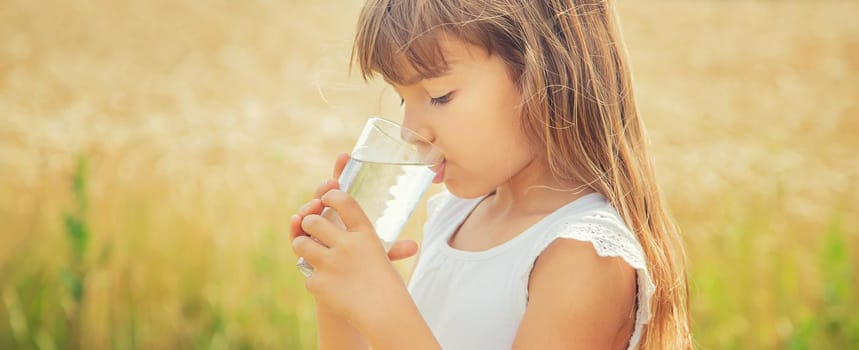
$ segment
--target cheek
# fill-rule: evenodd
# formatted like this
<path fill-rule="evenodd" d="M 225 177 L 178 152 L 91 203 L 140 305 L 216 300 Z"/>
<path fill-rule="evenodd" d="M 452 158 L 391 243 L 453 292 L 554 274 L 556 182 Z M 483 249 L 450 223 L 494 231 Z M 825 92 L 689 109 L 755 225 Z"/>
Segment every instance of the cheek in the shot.
<path fill-rule="evenodd" d="M 456 103 L 439 121 L 439 130 L 443 130 L 449 161 L 453 163 L 448 174 L 450 178 L 449 186 L 460 188 L 462 194 L 482 195 L 493 189 L 514 175 L 533 159 L 531 148 L 522 128 L 520 97 L 518 91 L 510 81 L 482 81 L 457 97 L 468 103 Z"/>
<path fill-rule="evenodd" d="M 531 153 L 528 139 L 523 131 L 521 114 L 518 102 L 518 93 L 514 91 L 500 91 L 496 90 L 486 94 L 470 96 L 463 96 L 477 103 L 460 104 L 450 110 L 445 128 L 450 151 L 450 157 L 454 162 L 461 158 L 467 164 L 462 164 L 465 168 L 470 168 L 469 164 L 479 165 L 482 170 L 495 169 L 500 170 L 521 164 Z"/>
<path fill-rule="evenodd" d="M 474 198 L 491 192 L 509 180 L 527 166 L 533 158 L 526 149 L 520 145 L 508 143 L 499 143 L 490 145 L 483 145 L 465 150 L 457 154 L 459 157 L 458 162 L 450 166 L 447 171 L 445 184 L 452 193 L 462 198 Z"/>
<path fill-rule="evenodd" d="M 463 175 L 470 177 L 477 181 L 488 181 L 499 184 L 515 174 L 533 159 L 533 154 L 523 134 L 512 128 L 488 128 L 485 134 L 464 137 L 459 140 L 458 148 L 459 152 L 455 155 L 465 163 L 459 164 L 463 171 Z"/>

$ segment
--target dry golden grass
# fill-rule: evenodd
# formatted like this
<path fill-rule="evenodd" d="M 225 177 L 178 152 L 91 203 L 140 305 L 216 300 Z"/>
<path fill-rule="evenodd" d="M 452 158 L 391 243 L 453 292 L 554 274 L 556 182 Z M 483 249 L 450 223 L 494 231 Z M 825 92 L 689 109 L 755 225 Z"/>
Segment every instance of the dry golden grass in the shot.
<path fill-rule="evenodd" d="M 9 0 L 0 5 L 0 320 L 0 348 L 311 348 L 316 342 L 311 300 L 303 290 L 286 237 L 288 216 L 330 172 L 333 156 L 352 147 L 354 132 L 368 114 L 398 118 L 396 98 L 378 81 L 366 85 L 346 70 L 359 2 L 309 1 L 271 2 L 79 1 L 70 4 Z M 649 128 L 661 182 L 683 229 L 689 250 L 694 326 L 699 344 L 705 348 L 839 348 L 859 346 L 859 306 L 856 249 L 859 245 L 857 193 L 859 109 L 859 22 L 852 20 L 859 6 L 849 1 L 802 2 L 627 1 L 619 9 L 635 75 L 637 97 Z M 75 196 L 72 184 L 79 158 L 85 160 L 81 169 L 83 195 Z M 420 208 L 406 235 L 419 238 Z M 89 233 L 85 248 L 75 249 L 75 232 Z M 86 229 L 75 231 L 68 221 L 81 222 Z M 77 281 L 84 288 L 80 298 L 73 293 Z M 400 264 L 406 272 L 413 261 Z"/>

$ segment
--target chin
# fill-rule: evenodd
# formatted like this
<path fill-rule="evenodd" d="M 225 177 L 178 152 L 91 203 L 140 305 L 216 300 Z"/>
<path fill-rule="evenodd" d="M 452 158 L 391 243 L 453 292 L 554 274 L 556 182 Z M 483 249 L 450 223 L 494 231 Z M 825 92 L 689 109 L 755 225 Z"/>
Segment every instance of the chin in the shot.
<path fill-rule="evenodd" d="M 465 199 L 469 199 L 478 198 L 483 196 L 489 193 L 495 189 L 493 188 L 482 188 L 479 186 L 470 186 L 448 180 L 444 182 L 444 186 L 450 193 L 459 198 Z"/>

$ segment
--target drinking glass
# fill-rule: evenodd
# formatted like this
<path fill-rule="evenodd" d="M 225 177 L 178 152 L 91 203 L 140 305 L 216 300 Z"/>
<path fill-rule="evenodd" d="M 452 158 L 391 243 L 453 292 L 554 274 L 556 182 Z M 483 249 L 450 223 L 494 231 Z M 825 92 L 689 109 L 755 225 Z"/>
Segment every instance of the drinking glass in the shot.
<path fill-rule="evenodd" d="M 398 237 L 404 225 L 434 178 L 444 158 L 439 149 L 417 133 L 389 120 L 371 116 L 365 124 L 347 163 L 338 179 L 341 190 L 352 196 L 367 215 L 387 252 Z M 342 227 L 346 228 L 335 211 L 326 206 L 320 215 Z M 314 268 L 301 257 L 296 265 L 305 276 L 312 274 Z"/>

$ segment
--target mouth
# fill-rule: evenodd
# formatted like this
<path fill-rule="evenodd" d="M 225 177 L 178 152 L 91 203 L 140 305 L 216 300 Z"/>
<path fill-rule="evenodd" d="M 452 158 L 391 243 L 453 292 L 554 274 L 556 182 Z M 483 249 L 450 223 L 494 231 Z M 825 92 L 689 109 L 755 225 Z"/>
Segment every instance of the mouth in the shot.
<path fill-rule="evenodd" d="M 432 169 L 436 174 L 432 182 L 436 184 L 440 183 L 444 181 L 445 170 L 446 166 L 446 161 L 445 159 L 442 163 L 432 168 Z"/>

